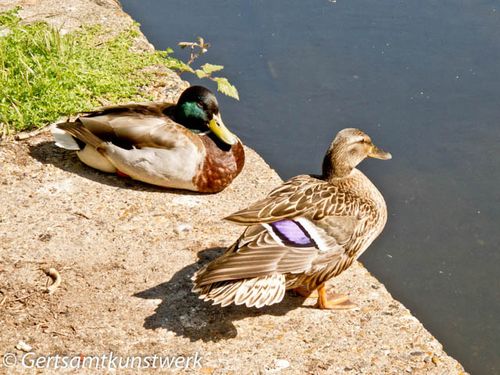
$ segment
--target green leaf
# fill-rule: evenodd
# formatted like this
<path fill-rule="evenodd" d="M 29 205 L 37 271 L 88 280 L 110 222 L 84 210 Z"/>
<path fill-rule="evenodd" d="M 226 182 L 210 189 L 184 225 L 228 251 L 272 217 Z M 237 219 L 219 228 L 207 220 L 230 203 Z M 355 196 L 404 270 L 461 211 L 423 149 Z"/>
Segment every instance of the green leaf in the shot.
<path fill-rule="evenodd" d="M 225 67 L 221 65 L 216 65 L 208 63 L 205 64 L 200 67 L 208 75 L 212 74 L 211 73 L 219 71 L 223 69 Z"/>
<path fill-rule="evenodd" d="M 207 74 L 203 71 L 199 69 L 196 69 L 195 72 L 196 76 L 201 79 L 204 78 L 208 77 L 208 74 Z"/>
<path fill-rule="evenodd" d="M 185 72 L 189 72 L 194 74 L 195 72 L 191 67 L 182 61 L 176 58 L 170 57 L 166 57 L 165 59 L 166 65 L 167 67 L 180 73 Z"/>
<path fill-rule="evenodd" d="M 220 92 L 237 100 L 239 100 L 239 95 L 237 90 L 235 86 L 231 85 L 227 78 L 223 77 L 210 77 L 213 81 L 217 82 L 217 90 Z"/>

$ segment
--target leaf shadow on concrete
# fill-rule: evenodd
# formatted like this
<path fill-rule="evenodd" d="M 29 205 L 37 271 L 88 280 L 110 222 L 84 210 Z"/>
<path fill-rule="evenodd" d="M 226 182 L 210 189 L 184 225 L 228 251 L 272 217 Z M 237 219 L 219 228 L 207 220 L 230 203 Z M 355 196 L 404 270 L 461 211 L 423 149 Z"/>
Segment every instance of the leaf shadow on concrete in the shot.
<path fill-rule="evenodd" d="M 199 260 L 195 263 L 191 264 L 178 271 L 169 281 L 135 294 L 134 297 L 146 299 L 161 299 L 162 301 L 156 309 L 154 314 L 145 319 L 144 328 L 150 329 L 164 328 L 181 336 L 188 338 L 192 341 L 202 340 L 206 342 L 225 340 L 236 337 L 238 333 L 233 322 L 250 317 L 265 315 L 281 316 L 293 309 L 301 307 L 305 299 L 304 297 L 286 295 L 284 300 L 280 303 L 259 309 L 232 305 L 222 308 L 200 300 L 197 295 L 191 292 L 192 283 L 190 278 L 200 267 L 224 252 L 224 248 L 209 248 L 198 252 Z"/>
<path fill-rule="evenodd" d="M 86 165 L 80 161 L 75 151 L 67 150 L 59 148 L 52 142 L 47 141 L 39 143 L 35 145 L 30 145 L 30 155 L 43 164 L 51 164 L 60 169 L 73 174 L 76 174 L 87 179 L 114 187 L 143 191 L 156 192 L 165 192 L 182 194 L 187 195 L 202 195 L 202 193 L 184 190 L 164 188 L 157 186 L 147 184 L 127 177 L 123 177 L 113 174 L 102 172 L 94 169 Z"/>

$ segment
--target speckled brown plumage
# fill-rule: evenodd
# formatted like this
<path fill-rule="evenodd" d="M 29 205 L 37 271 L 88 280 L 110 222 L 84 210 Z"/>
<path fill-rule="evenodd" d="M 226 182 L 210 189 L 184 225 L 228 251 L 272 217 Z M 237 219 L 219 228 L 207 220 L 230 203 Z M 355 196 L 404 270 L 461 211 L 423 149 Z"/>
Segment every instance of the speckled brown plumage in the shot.
<path fill-rule="evenodd" d="M 384 152 L 372 144 L 368 136 L 356 129 L 344 129 L 336 137 L 325 157 L 323 176 L 302 175 L 293 178 L 274 190 L 264 199 L 253 204 L 248 208 L 230 215 L 227 220 L 247 227 L 241 236 L 221 257 L 206 265 L 193 276 L 194 286 L 193 291 L 200 294 L 200 298 L 225 306 L 232 303 L 258 307 L 280 302 L 285 290 L 302 287 L 310 291 L 319 289 L 321 297 L 318 301 L 320 308 L 333 308 L 334 303 L 325 299 L 324 283 L 344 271 L 363 253 L 382 230 L 387 220 L 386 204 L 381 194 L 365 175 L 354 167 L 367 156 L 384 159 L 390 158 L 390 154 Z"/>

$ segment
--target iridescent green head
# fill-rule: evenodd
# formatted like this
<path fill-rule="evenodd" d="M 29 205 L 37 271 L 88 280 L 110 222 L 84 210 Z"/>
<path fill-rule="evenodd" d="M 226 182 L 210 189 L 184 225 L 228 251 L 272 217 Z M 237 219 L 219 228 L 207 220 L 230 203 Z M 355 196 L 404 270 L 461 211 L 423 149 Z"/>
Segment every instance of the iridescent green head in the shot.
<path fill-rule="evenodd" d="M 219 108 L 217 100 L 212 92 L 206 88 L 201 86 L 192 86 L 185 90 L 180 97 L 176 106 L 175 113 L 175 118 L 177 122 L 194 131 L 203 132 L 210 130 L 215 134 L 215 136 L 228 145 L 232 145 L 239 141 L 237 137 L 227 129 L 222 120 L 219 112 Z"/>

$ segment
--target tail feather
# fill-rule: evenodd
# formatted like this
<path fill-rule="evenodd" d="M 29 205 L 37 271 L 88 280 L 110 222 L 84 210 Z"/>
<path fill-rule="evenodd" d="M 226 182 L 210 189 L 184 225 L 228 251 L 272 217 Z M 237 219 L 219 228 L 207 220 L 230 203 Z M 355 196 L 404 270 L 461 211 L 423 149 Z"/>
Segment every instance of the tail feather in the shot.
<path fill-rule="evenodd" d="M 53 136 L 55 141 L 55 145 L 59 147 L 64 149 L 77 151 L 82 150 L 78 144 L 75 140 L 70 134 L 63 130 L 58 127 L 58 123 L 51 126 L 50 130 Z"/>
<path fill-rule="evenodd" d="M 214 305 L 219 304 L 223 307 L 233 303 L 237 305 L 245 305 L 248 307 L 253 307 L 260 308 L 266 305 L 271 305 L 279 302 L 283 299 L 286 288 L 286 283 L 285 276 L 281 274 L 273 274 L 265 276 L 248 279 L 221 281 L 206 285 L 200 286 L 196 283 L 199 274 L 203 269 L 193 276 L 194 286 L 192 291 L 201 295 L 198 297 L 206 301 L 211 301 Z"/>
<path fill-rule="evenodd" d="M 97 149 L 104 143 L 101 139 L 92 133 L 91 131 L 84 127 L 82 123 L 78 121 L 74 122 L 70 122 L 60 123 L 56 125 L 56 128 L 65 132 L 91 146 Z"/>

